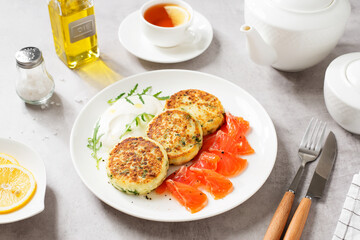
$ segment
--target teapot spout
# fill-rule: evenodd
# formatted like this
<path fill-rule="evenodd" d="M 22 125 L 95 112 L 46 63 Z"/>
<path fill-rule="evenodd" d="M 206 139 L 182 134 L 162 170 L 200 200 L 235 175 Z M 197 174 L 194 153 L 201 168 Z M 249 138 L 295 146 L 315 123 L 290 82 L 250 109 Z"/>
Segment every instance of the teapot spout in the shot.
<path fill-rule="evenodd" d="M 245 24 L 240 27 L 240 31 L 244 33 L 245 33 L 247 40 L 247 46 L 250 58 L 252 61 L 260 65 L 265 65 L 269 66 L 273 64 L 277 59 L 277 55 L 275 49 L 264 41 L 264 40 L 260 35 L 256 29 L 246 24 Z"/>

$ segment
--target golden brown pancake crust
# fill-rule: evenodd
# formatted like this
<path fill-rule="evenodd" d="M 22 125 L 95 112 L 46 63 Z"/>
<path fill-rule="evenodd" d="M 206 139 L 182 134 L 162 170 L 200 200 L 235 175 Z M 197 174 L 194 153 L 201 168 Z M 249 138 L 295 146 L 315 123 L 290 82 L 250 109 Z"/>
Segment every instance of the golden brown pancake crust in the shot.
<path fill-rule="evenodd" d="M 219 99 L 215 96 L 211 94 L 201 90 L 195 89 L 189 89 L 180 91 L 174 94 L 167 100 L 165 105 L 165 109 L 179 109 L 187 111 L 199 121 L 202 127 L 203 133 L 204 136 L 214 132 L 223 124 L 225 111 Z"/>
<path fill-rule="evenodd" d="M 155 117 L 150 123 L 148 127 L 147 136 L 159 143 L 164 147 L 168 155 L 170 164 L 181 164 L 191 160 L 196 154 L 202 146 L 202 130 L 198 121 L 193 117 L 188 112 L 176 109 L 169 109 Z"/>
<path fill-rule="evenodd" d="M 143 183 L 147 183 L 153 179 L 157 177 L 162 170 L 162 162 L 164 158 L 163 153 L 158 145 L 151 141 L 147 140 L 142 137 L 131 137 L 125 139 L 116 145 L 110 154 L 108 161 L 108 172 L 112 175 L 111 178 L 118 178 L 125 179 L 130 182 Z"/>

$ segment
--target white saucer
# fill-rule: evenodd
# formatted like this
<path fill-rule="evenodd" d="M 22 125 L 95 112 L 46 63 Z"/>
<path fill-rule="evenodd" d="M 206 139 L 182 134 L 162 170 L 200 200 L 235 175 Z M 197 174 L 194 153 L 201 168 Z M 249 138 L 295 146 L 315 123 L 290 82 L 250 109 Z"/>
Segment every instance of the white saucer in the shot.
<path fill-rule="evenodd" d="M 44 209 L 44 200 L 46 188 L 46 173 L 44 164 L 39 154 L 34 150 L 28 146 L 23 143 L 13 140 L 4 138 L 0 138 L 0 153 L 4 153 L 8 154 L 12 156 L 18 161 L 20 165 L 31 171 L 35 178 L 36 182 L 36 191 L 34 195 L 30 201 L 23 207 L 13 212 L 5 214 L 0 214 L 0 224 L 10 223 L 25 219 L 33 216 L 43 211 Z"/>
<path fill-rule="evenodd" d="M 184 43 L 174 47 L 166 48 L 157 47 L 151 44 L 142 33 L 140 24 L 139 11 L 135 11 L 125 18 L 120 25 L 119 30 L 119 39 L 122 45 L 131 53 L 137 57 L 147 61 L 161 63 L 174 63 L 186 61 L 196 57 L 205 51 L 209 46 L 213 37 L 213 31 L 210 22 L 202 15 L 194 10 L 194 26 L 201 31 L 201 40 L 195 44 Z"/>

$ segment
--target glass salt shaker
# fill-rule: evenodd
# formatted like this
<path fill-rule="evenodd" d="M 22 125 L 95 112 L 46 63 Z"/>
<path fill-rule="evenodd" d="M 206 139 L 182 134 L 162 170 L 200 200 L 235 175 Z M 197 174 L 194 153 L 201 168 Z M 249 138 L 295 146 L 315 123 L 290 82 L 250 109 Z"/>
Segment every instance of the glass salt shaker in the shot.
<path fill-rule="evenodd" d="M 46 71 L 44 60 L 41 52 L 38 48 L 34 47 L 25 47 L 20 50 L 15 54 L 17 69 L 19 73 L 19 76 L 16 81 L 16 91 L 19 97 L 25 102 L 31 104 L 38 105 L 45 104 L 50 98 L 53 94 L 55 86 L 52 76 Z"/>

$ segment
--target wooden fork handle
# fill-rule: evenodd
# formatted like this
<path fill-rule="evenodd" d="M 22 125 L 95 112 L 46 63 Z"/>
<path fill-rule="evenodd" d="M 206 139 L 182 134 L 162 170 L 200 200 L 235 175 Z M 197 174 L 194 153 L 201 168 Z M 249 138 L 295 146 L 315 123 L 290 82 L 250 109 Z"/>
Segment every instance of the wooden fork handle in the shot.
<path fill-rule="evenodd" d="M 291 210 L 295 195 L 292 191 L 287 191 L 284 195 L 278 207 L 275 212 L 273 217 L 270 223 L 266 233 L 264 237 L 264 240 L 279 240 L 282 234 Z"/>
<path fill-rule="evenodd" d="M 304 197 L 306 198 L 303 198 L 298 207 L 293 217 L 287 230 L 285 235 L 284 240 L 296 240 L 300 239 L 301 235 L 307 219 L 311 205 L 311 199 Z"/>

